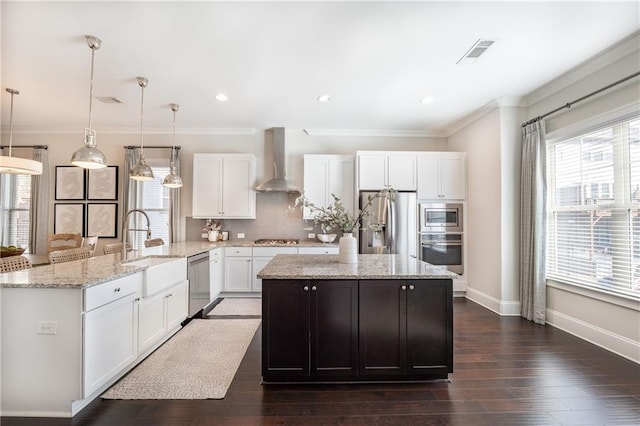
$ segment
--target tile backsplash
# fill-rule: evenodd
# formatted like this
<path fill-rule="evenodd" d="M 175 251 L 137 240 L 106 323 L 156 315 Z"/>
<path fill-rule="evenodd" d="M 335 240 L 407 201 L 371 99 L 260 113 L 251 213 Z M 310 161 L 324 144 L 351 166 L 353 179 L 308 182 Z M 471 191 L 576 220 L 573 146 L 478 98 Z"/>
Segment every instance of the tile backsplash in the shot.
<path fill-rule="evenodd" d="M 229 231 L 229 240 L 237 240 L 237 233 L 245 233 L 245 240 L 253 240 L 267 238 L 287 238 L 305 240 L 309 232 L 316 232 L 320 230 L 307 230 L 303 228 L 315 226 L 312 221 L 306 221 L 302 219 L 302 211 L 299 207 L 294 211 L 289 211 L 288 206 L 293 205 L 298 194 L 276 193 L 256 193 L 256 219 L 227 219 L 222 221 L 222 230 Z M 186 240 L 201 240 L 202 229 L 206 223 L 206 219 L 195 219 L 186 217 Z"/>

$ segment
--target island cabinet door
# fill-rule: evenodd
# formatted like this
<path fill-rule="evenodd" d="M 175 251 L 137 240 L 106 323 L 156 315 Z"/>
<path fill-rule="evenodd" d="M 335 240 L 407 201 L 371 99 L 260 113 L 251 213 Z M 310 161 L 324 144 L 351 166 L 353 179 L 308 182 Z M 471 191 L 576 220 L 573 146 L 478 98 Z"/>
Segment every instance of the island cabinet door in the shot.
<path fill-rule="evenodd" d="M 406 374 L 406 282 L 402 280 L 360 280 L 359 289 L 359 375 L 391 376 Z"/>
<path fill-rule="evenodd" d="M 446 280 L 407 280 L 407 347 L 408 373 L 412 375 L 442 375 L 453 371 L 453 324 L 452 301 L 452 281 Z"/>
<path fill-rule="evenodd" d="M 311 281 L 311 375 L 318 378 L 329 378 L 339 376 L 356 376 L 358 369 L 357 357 L 358 351 L 358 280 L 322 280 L 320 281 Z"/>
<path fill-rule="evenodd" d="M 310 284 L 308 280 L 263 280 L 262 309 L 263 314 L 262 337 L 262 374 L 265 381 L 276 379 L 281 380 L 298 377 L 308 377 L 310 373 L 309 356 L 309 314 Z"/>

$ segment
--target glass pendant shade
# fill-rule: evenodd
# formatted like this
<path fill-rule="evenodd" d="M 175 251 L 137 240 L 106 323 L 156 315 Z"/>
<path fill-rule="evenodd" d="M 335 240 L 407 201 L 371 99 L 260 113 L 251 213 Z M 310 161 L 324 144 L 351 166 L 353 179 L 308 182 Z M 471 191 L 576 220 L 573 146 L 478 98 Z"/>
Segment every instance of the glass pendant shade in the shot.
<path fill-rule="evenodd" d="M 173 113 L 173 144 L 171 153 L 170 166 L 170 173 L 165 177 L 163 182 L 163 186 L 170 188 L 179 188 L 183 186 L 182 178 L 177 174 L 177 169 L 175 165 L 175 125 L 175 119 L 176 113 L 179 107 L 178 104 L 173 103 L 169 105 Z"/>
<path fill-rule="evenodd" d="M 12 152 L 12 138 L 13 100 L 13 96 L 19 94 L 19 91 L 13 89 L 7 88 L 6 91 L 11 94 L 10 125 L 8 156 L 2 155 L 0 157 L 0 173 L 9 174 L 36 175 L 42 174 L 42 163 L 34 160 L 11 156 Z"/>
<path fill-rule="evenodd" d="M 73 153 L 71 160 L 71 164 L 86 169 L 98 169 L 107 167 L 106 157 L 96 146 L 96 133 L 91 129 L 93 86 L 94 62 L 95 51 L 101 47 L 101 40 L 94 36 L 86 35 L 85 38 L 88 45 L 92 49 L 90 82 L 89 107 L 89 127 L 85 129 L 84 140 L 84 146 Z"/>

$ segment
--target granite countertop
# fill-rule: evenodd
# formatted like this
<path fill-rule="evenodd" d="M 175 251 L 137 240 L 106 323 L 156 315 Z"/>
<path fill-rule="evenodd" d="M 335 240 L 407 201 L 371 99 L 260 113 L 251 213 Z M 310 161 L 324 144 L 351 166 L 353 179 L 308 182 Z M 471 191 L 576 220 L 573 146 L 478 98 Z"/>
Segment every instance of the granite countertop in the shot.
<path fill-rule="evenodd" d="M 114 254 L 100 255 L 87 259 L 56 264 L 50 264 L 19 271 L 4 273 L 0 273 L 0 287 L 7 288 L 60 288 L 75 289 L 89 287 L 139 272 L 147 268 L 146 266 L 132 265 L 122 261 L 122 256 L 119 252 Z M 202 253 L 216 247 L 272 247 L 336 246 L 336 244 L 326 244 L 318 241 L 308 240 L 301 240 L 298 245 L 261 245 L 249 240 L 235 240 L 211 242 L 204 240 L 197 241 L 185 241 L 128 252 L 126 260 L 130 261 L 150 256 L 163 257 L 186 257 Z"/>
<path fill-rule="evenodd" d="M 390 255 L 362 254 L 358 255 L 358 262 L 354 264 L 344 264 L 338 262 L 338 255 L 289 255 L 281 254 L 274 257 L 258 274 L 258 278 L 265 279 L 444 279 L 448 278 L 457 279 L 458 275 L 447 270 L 445 266 L 435 266 L 411 257 L 396 255 Z"/>

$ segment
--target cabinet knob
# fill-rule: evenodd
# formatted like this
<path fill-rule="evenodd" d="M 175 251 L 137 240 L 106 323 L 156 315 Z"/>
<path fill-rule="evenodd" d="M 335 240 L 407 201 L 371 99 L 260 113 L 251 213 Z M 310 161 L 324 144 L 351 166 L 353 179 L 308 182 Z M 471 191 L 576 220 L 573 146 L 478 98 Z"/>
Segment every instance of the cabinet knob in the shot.
<path fill-rule="evenodd" d="M 309 289 L 309 287 L 305 285 L 303 288 L 304 291 L 308 291 Z"/>
<path fill-rule="evenodd" d="M 172 297 L 173 295 L 174 294 L 170 293 L 166 296 L 168 297 Z"/>
<path fill-rule="evenodd" d="M 140 300 L 140 298 L 138 297 L 134 299 L 135 302 L 139 302 Z"/>
<path fill-rule="evenodd" d="M 116 288 L 115 287 L 114 292 L 120 292 L 121 290 L 121 288 Z"/>
<path fill-rule="evenodd" d="M 310 288 L 314 291 L 318 290 L 317 289 L 317 288 L 315 285 Z"/>
<path fill-rule="evenodd" d="M 412 290 L 416 289 L 415 288 L 414 285 L 409 285 L 409 289 Z"/>
<path fill-rule="evenodd" d="M 406 290 L 406 285 L 402 285 L 401 288 L 402 290 Z"/>

